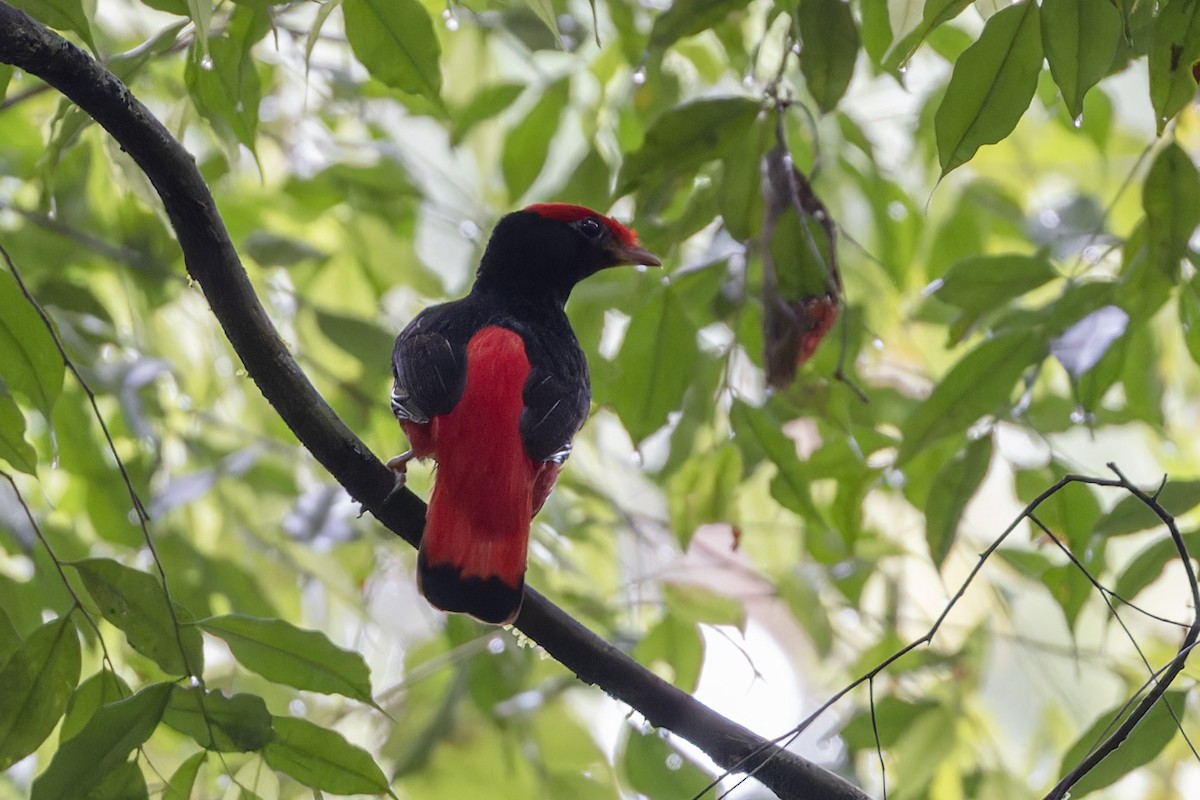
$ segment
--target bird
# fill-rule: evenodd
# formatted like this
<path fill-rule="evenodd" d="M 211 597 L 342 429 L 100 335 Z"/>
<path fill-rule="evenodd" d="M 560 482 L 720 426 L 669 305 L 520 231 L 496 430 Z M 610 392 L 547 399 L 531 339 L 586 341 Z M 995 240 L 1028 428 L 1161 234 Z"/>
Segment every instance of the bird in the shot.
<path fill-rule="evenodd" d="M 431 605 L 444 611 L 465 613 L 489 624 L 508 624 L 517 617 L 522 603 L 530 522 L 545 503 L 572 448 L 572 440 L 590 413 L 591 394 L 588 364 L 564 309 L 575 284 L 606 268 L 621 265 L 661 266 L 661 260 L 639 245 L 636 233 L 616 220 L 585 207 L 564 203 L 537 203 L 503 216 L 493 228 L 468 295 L 424 309 L 399 333 L 393 349 L 390 406 L 408 440 L 410 449 L 386 462 L 402 487 L 410 460 L 432 458 L 437 464 L 417 561 L 417 586 Z"/>

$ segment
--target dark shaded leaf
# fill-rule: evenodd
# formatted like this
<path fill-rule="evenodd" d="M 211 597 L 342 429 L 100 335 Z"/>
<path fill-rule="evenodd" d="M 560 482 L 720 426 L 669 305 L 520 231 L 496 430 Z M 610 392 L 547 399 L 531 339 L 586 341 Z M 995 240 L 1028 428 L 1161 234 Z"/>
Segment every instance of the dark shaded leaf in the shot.
<path fill-rule="evenodd" d="M 168 606 L 169 601 L 160 583 L 151 575 L 125 566 L 109 559 L 86 559 L 71 564 L 77 571 L 104 618 L 124 632 L 131 647 L 156 663 L 170 675 L 200 675 L 203 668 L 202 641 L 198 631 L 185 625 L 177 628 Z"/>
<path fill-rule="evenodd" d="M 998 142 L 1012 132 L 1034 96 L 1043 59 L 1038 8 L 1032 0 L 1023 0 L 998 12 L 988 20 L 977 42 L 967 49 L 955 64 L 949 84 L 935 117 L 935 122 L 939 159 L 943 176 L 971 159 L 980 146 Z"/>
<path fill-rule="evenodd" d="M 262 751 L 263 757 L 270 766 L 315 789 L 336 794 L 380 794 L 388 791 L 388 780 L 368 752 L 348 742 L 337 732 L 319 727 L 303 719 L 275 717 L 272 722 L 276 736 Z"/>
<path fill-rule="evenodd" d="M 176 685 L 162 719 L 163 723 L 191 737 L 205 749 L 221 752 L 247 752 L 261 749 L 272 737 L 271 717 L 262 698 L 255 695 L 239 694 L 228 696 L 216 691 L 204 691 L 198 687 L 184 687 Z"/>
<path fill-rule="evenodd" d="M 77 735 L 62 744 L 43 773 L 34 781 L 31 800 L 71 800 L 84 797 L 111 771 L 127 759 L 128 755 L 147 740 L 159 723 L 171 693 L 172 685 L 168 683 L 151 684 L 129 698 L 100 708 Z"/>
<path fill-rule="evenodd" d="M 79 680 L 81 660 L 79 640 L 75 626 L 67 616 L 50 621 L 33 631 L 15 651 L 0 672 L 0 770 L 5 770 L 14 763 L 35 751 L 50 734 L 65 710 L 69 699 Z"/>
<path fill-rule="evenodd" d="M 368 667 L 360 654 L 337 647 L 322 632 L 300 629 L 280 619 L 263 619 L 239 615 L 227 615 L 197 621 L 196 626 L 224 640 L 239 662 L 245 667 L 276 683 L 328 694 L 341 694 L 368 703 L 372 702 Z"/>

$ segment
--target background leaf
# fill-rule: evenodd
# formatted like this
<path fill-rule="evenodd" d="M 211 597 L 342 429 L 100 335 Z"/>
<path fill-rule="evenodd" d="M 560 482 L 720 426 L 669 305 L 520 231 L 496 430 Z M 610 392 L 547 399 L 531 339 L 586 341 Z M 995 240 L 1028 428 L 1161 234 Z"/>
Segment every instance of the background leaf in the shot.
<path fill-rule="evenodd" d="M 1042 60 L 1039 7 L 1030 0 L 1025 0 L 1002 10 L 989 19 L 978 41 L 965 51 L 957 63 L 935 118 L 939 158 L 943 176 L 972 158 L 980 146 L 997 142 L 1011 133 L 1033 97 Z"/>
<path fill-rule="evenodd" d="M 195 624 L 205 631 L 223 639 L 241 664 L 271 680 L 307 690 L 328 693 L 337 693 L 371 703 L 371 691 L 367 666 L 358 654 L 335 646 L 320 632 L 299 629 L 281 620 L 261 619 L 239 615 L 229 615 L 201 620 Z"/>

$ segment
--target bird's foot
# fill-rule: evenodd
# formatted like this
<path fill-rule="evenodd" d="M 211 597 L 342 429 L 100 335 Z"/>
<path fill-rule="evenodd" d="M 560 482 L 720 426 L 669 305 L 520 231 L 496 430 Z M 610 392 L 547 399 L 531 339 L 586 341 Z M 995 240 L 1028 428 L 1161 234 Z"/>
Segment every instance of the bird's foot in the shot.
<path fill-rule="evenodd" d="M 403 453 L 388 460 L 385 465 L 395 474 L 395 482 L 393 487 L 384 500 L 384 505 L 386 505 L 396 493 L 400 491 L 406 485 L 407 469 L 408 462 L 414 458 L 414 453 L 411 448 Z"/>

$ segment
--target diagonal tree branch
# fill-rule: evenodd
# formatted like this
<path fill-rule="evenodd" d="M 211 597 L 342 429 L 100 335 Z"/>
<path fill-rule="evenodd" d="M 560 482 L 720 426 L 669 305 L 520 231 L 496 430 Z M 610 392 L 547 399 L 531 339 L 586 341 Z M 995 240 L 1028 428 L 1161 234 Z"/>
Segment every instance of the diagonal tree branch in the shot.
<path fill-rule="evenodd" d="M 90 56 L 25 14 L 0 1 L 0 62 L 12 64 L 48 82 L 101 124 L 148 176 L 160 196 L 177 235 L 188 271 L 204 292 L 212 310 L 252 379 L 298 439 L 344 488 L 387 527 L 413 545 L 420 541 L 426 505 L 408 490 L 383 503 L 393 484 L 392 474 L 335 414 L 293 359 L 259 301 L 235 251 L 211 195 L 191 156 L 131 93 L 127 87 Z M 593 684 L 642 713 L 653 725 L 671 730 L 704 750 L 720 767 L 751 772 L 784 800 L 866 800 L 866 795 L 847 782 L 712 711 L 686 693 L 661 680 L 529 587 L 516 626 L 586 683 Z"/>

